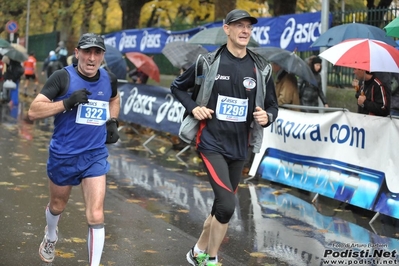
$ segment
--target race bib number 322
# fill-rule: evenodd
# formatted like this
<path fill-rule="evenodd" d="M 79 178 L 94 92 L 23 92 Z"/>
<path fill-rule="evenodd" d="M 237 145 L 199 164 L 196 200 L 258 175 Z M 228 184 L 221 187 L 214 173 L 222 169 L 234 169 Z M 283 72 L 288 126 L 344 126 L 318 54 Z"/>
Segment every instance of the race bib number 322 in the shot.
<path fill-rule="evenodd" d="M 76 123 L 90 125 L 100 126 L 106 123 L 107 119 L 110 117 L 109 110 L 109 103 L 104 101 L 93 100 L 89 100 L 89 103 L 85 104 L 81 104 L 78 106 L 76 119 Z"/>

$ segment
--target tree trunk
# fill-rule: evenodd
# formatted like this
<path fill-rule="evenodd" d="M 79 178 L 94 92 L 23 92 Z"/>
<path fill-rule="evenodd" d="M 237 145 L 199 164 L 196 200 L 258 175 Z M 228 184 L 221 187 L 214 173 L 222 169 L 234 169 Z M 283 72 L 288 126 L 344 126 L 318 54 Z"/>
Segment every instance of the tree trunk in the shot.
<path fill-rule="evenodd" d="M 214 1 L 215 5 L 215 21 L 219 21 L 225 19 L 227 13 L 236 8 L 236 1 L 234 0 L 216 0 Z"/>
<path fill-rule="evenodd" d="M 132 1 L 130 0 L 119 0 L 121 9 L 122 9 L 123 14 L 122 23 L 122 30 L 126 29 L 130 29 L 137 28 L 139 24 L 140 13 L 141 9 L 145 3 L 150 2 L 147 0 L 136 0 Z"/>
<path fill-rule="evenodd" d="M 84 0 L 83 6 L 85 11 L 83 16 L 83 20 L 81 25 L 80 34 L 78 35 L 89 32 L 90 28 L 90 22 L 92 18 L 93 5 L 94 5 L 95 0 Z"/>
<path fill-rule="evenodd" d="M 73 20 L 74 12 L 70 12 L 71 8 L 72 5 L 74 0 L 63 0 L 59 2 L 60 4 L 60 10 L 62 11 L 56 23 L 57 27 L 55 29 L 60 31 L 60 40 L 58 41 L 64 41 L 68 51 L 71 51 L 76 45 L 77 40 L 74 40 L 73 36 L 74 36 L 72 24 L 71 24 Z"/>
<path fill-rule="evenodd" d="M 295 14 L 296 12 L 296 8 L 297 0 L 287 0 L 283 1 L 279 0 L 274 0 L 272 5 L 273 15 L 276 16 L 291 14 Z"/>
<path fill-rule="evenodd" d="M 99 0 L 99 4 L 100 3 L 102 7 L 101 20 L 99 22 L 101 29 L 101 34 L 105 33 L 107 24 L 107 15 L 109 4 L 108 0 Z"/>

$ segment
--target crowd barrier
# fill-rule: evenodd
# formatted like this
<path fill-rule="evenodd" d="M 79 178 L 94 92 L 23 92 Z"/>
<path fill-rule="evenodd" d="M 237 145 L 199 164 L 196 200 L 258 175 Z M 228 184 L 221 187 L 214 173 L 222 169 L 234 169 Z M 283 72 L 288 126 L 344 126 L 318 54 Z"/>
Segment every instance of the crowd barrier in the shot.
<path fill-rule="evenodd" d="M 162 87 L 143 84 L 137 84 L 120 82 L 118 87 L 121 97 L 121 107 L 119 119 L 128 124 L 119 128 L 121 130 L 131 123 L 136 124 L 153 129 L 154 133 L 142 144 L 151 154 L 153 152 L 148 148 L 147 144 L 155 138 L 158 134 L 158 132 L 165 132 L 178 136 L 182 116 L 185 110 L 181 104 L 171 93 L 169 88 Z M 184 163 L 179 156 L 191 147 L 187 145 L 175 155 L 177 159 Z"/>
<path fill-rule="evenodd" d="M 342 108 L 309 107 L 327 111 L 320 113 L 310 113 L 294 111 L 280 108 L 277 120 L 270 126 L 264 129 L 264 139 L 261 152 L 255 155 L 249 174 L 250 175 L 302 189 L 375 212 L 376 216 L 371 221 L 380 213 L 399 219 L 399 179 L 396 172 L 398 166 L 393 159 L 398 157 L 398 151 L 392 147 L 399 142 L 399 120 L 392 117 L 379 117 L 352 113 Z M 171 93 L 169 88 L 148 85 L 127 83 L 119 85 L 121 100 L 120 121 L 136 124 L 153 129 L 159 132 L 166 132 L 177 136 L 184 110 L 180 103 Z M 157 133 L 153 134 L 143 145 L 155 138 Z"/>
<path fill-rule="evenodd" d="M 396 173 L 397 165 L 392 158 L 397 158 L 397 151 L 392 147 L 392 143 L 396 143 L 399 139 L 398 129 L 399 121 L 391 117 L 381 117 L 365 115 L 343 111 L 320 113 L 306 113 L 280 109 L 278 118 L 272 125 L 264 130 L 264 142 L 260 153 L 255 156 L 249 175 L 255 176 L 305 190 L 357 206 L 377 213 L 370 222 L 371 224 L 380 213 L 399 219 L 399 181 Z"/>
<path fill-rule="evenodd" d="M 312 43 L 317 40 L 321 33 L 321 11 L 306 13 L 285 15 L 276 17 L 258 18 L 258 23 L 254 25 L 252 32 L 252 36 L 257 43 L 261 46 L 271 46 L 297 52 L 306 51 L 318 50 L 318 47 L 311 47 Z M 172 31 L 160 28 L 129 29 L 111 33 L 104 36 L 106 44 L 116 48 L 122 53 L 135 52 L 139 52 L 147 54 L 160 54 L 167 43 L 178 41 L 187 41 L 201 30 L 207 28 L 221 27 L 223 25 L 222 21 L 205 24 L 203 26 L 181 31 Z M 210 51 L 216 50 L 217 46 L 213 46 L 203 45 Z M 330 12 L 329 17 L 329 26 L 332 22 L 332 15 Z"/>

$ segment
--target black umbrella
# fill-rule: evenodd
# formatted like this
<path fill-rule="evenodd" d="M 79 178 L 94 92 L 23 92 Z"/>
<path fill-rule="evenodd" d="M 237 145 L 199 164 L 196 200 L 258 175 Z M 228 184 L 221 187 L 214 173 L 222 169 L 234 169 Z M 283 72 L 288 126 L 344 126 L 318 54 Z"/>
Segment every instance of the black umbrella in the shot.
<path fill-rule="evenodd" d="M 106 45 L 106 51 L 104 57 L 106 65 L 112 73 L 114 73 L 117 77 L 119 79 L 125 80 L 126 78 L 127 70 L 127 66 L 126 61 L 121 52 L 116 48 L 112 46 L 108 45 Z"/>
<path fill-rule="evenodd" d="M 9 48 L 2 48 L 0 51 L 3 55 L 4 56 L 6 56 L 12 60 L 20 62 L 23 62 L 27 60 L 28 59 L 28 55 L 25 53 L 19 51 L 11 47 Z"/>
<path fill-rule="evenodd" d="M 255 48 L 251 48 L 251 50 L 259 54 L 269 61 L 277 64 L 289 73 L 292 73 L 309 82 L 315 85 L 318 85 L 314 75 L 309 66 L 304 60 L 297 56 L 295 52 L 291 52 L 278 47 L 257 47 Z"/>
<path fill-rule="evenodd" d="M 11 44 L 6 40 L 2 38 L 0 38 L 0 48 L 6 48 L 11 46 Z"/>
<path fill-rule="evenodd" d="M 317 39 L 311 46 L 314 47 L 331 47 L 345 40 L 357 38 L 363 38 L 382 41 L 392 46 L 396 47 L 397 45 L 392 37 L 387 36 L 385 31 L 378 27 L 366 24 L 358 23 L 348 23 L 332 27 L 325 32 L 320 35 Z"/>
<path fill-rule="evenodd" d="M 182 41 L 177 41 L 175 42 L 171 42 L 166 44 L 162 51 L 165 56 L 172 64 L 174 66 L 180 69 L 182 68 L 186 69 L 190 67 L 194 63 L 196 62 L 198 55 L 208 53 L 207 49 L 197 44 L 193 44 Z"/>

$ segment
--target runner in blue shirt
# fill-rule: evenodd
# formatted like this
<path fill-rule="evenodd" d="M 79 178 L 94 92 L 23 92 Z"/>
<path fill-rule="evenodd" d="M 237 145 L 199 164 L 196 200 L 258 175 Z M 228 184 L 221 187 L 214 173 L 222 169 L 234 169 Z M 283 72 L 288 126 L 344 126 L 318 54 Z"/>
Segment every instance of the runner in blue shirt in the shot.
<path fill-rule="evenodd" d="M 105 239 L 103 207 L 106 189 L 106 174 L 109 170 L 110 166 L 107 161 L 108 153 L 105 143 L 115 143 L 119 138 L 117 129 L 120 106 L 120 98 L 117 88 L 117 81 L 116 76 L 99 67 L 104 60 L 105 45 L 102 37 L 92 33 L 82 34 L 74 54 L 78 60 L 78 64 L 68 66 L 53 73 L 49 78 L 40 92 L 31 104 L 28 114 L 31 120 L 41 119 L 54 116 L 54 131 L 50 143 L 47 165 L 47 171 L 49 179 L 50 201 L 45 211 L 46 221 L 45 234 L 39 249 L 39 254 L 42 260 L 49 263 L 53 261 L 55 256 L 55 245 L 58 239 L 58 221 L 66 206 L 73 186 L 81 185 L 86 209 L 86 217 L 88 225 L 88 257 L 90 266 L 99 266 Z"/>

